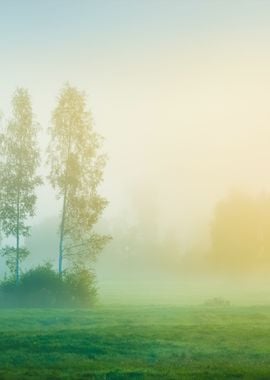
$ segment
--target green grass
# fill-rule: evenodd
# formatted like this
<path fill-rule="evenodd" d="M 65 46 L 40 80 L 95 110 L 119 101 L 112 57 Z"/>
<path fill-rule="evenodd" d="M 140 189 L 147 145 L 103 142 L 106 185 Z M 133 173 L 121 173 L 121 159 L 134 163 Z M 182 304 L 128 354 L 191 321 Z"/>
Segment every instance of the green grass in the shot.
<path fill-rule="evenodd" d="M 196 307 L 132 307 L 128 308 L 120 307 L 97 308 L 93 310 L 0 310 L 0 379 L 102 379 L 106 380 L 139 379 L 270 379 L 270 307 L 239 307 L 218 308 Z"/>

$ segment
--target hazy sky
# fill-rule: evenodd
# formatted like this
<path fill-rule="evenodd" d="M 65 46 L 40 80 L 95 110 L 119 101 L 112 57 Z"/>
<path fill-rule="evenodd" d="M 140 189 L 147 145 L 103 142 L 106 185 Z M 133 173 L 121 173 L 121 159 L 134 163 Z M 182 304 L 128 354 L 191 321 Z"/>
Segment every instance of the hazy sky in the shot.
<path fill-rule="evenodd" d="M 94 116 L 96 129 L 106 137 L 105 150 L 109 156 L 103 191 L 111 202 L 106 217 L 115 216 L 138 207 L 151 201 L 158 204 L 160 220 L 181 234 L 187 234 L 191 226 L 203 220 L 217 200 L 233 188 L 255 192 L 270 191 L 270 1 L 227 0 L 221 1 L 163 0 L 100 0 L 96 1 L 68 0 L 0 0 L 0 109 L 7 115 L 10 98 L 16 86 L 25 86 L 31 91 L 35 113 L 43 128 L 47 128 L 58 91 L 66 81 L 87 92 L 90 106 Z M 39 219 L 55 212 L 54 197 L 44 188 L 41 192 Z"/>

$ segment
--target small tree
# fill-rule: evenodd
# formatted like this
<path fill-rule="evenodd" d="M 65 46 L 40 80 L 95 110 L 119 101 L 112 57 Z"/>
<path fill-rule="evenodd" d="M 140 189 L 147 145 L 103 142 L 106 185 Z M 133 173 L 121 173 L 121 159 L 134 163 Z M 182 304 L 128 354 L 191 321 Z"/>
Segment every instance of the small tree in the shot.
<path fill-rule="evenodd" d="M 110 237 L 93 232 L 93 227 L 107 204 L 107 200 L 98 194 L 98 187 L 103 178 L 103 171 L 106 161 L 106 157 L 98 152 L 101 145 L 101 137 L 93 130 L 91 114 L 86 109 L 85 95 L 67 84 L 61 92 L 58 102 L 52 116 L 52 125 L 50 129 L 51 141 L 49 146 L 50 182 L 57 191 L 58 198 L 62 200 L 62 204 L 59 239 L 58 271 L 61 276 L 63 269 L 63 257 L 68 258 L 77 267 L 84 267 L 90 260 L 94 259 L 97 254 L 103 247 Z"/>
<path fill-rule="evenodd" d="M 16 282 L 19 283 L 20 269 L 20 263 L 29 253 L 27 249 L 21 246 L 21 237 L 29 236 L 30 228 L 28 221 L 29 217 L 33 217 L 35 212 L 36 198 L 35 189 L 41 183 L 41 179 L 36 173 L 39 162 L 39 151 L 37 145 L 37 125 L 34 121 L 30 98 L 27 90 L 21 88 L 16 90 L 12 102 L 12 119 L 7 125 L 1 136 L 1 163 L 0 196 L 0 218 L 3 234 L 8 238 L 14 237 L 17 242 L 13 245 L 8 245 L 2 249 L 2 254 L 6 257 L 6 262 L 11 272 L 15 274 Z"/>

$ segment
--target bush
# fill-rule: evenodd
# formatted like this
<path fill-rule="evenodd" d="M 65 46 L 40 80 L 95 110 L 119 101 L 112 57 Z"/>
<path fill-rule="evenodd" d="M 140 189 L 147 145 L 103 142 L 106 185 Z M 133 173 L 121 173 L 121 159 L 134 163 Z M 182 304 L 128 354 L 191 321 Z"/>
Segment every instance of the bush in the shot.
<path fill-rule="evenodd" d="M 221 297 L 216 297 L 209 299 L 204 302 L 205 307 L 206 306 L 215 307 L 227 307 L 231 305 L 229 301 Z"/>
<path fill-rule="evenodd" d="M 88 307 L 92 306 L 96 299 L 96 295 L 95 278 L 93 273 L 86 270 L 77 269 L 70 273 L 65 274 L 61 277 L 55 272 L 49 264 L 47 264 L 30 270 L 22 275 L 18 286 L 13 279 L 4 280 L 0 285 L 0 306 L 5 307 Z"/>
<path fill-rule="evenodd" d="M 74 306 L 82 307 L 86 307 L 91 306 L 95 303 L 97 294 L 97 290 L 95 284 L 95 277 L 93 273 L 87 270 L 83 269 L 77 269 L 72 272 L 65 275 L 63 279 L 64 286 L 65 290 L 70 297 L 72 297 L 72 302 Z"/>

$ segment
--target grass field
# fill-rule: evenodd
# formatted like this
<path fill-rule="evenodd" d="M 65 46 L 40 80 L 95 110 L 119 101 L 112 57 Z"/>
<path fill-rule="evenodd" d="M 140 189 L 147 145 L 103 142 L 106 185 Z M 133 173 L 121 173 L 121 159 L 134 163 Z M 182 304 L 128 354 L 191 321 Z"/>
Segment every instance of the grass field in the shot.
<path fill-rule="evenodd" d="M 224 308 L 190 307 L 101 307 L 91 310 L 0 310 L 0 379 L 104 379 L 108 380 L 131 379 L 270 379 L 270 307 L 230 307 Z"/>

